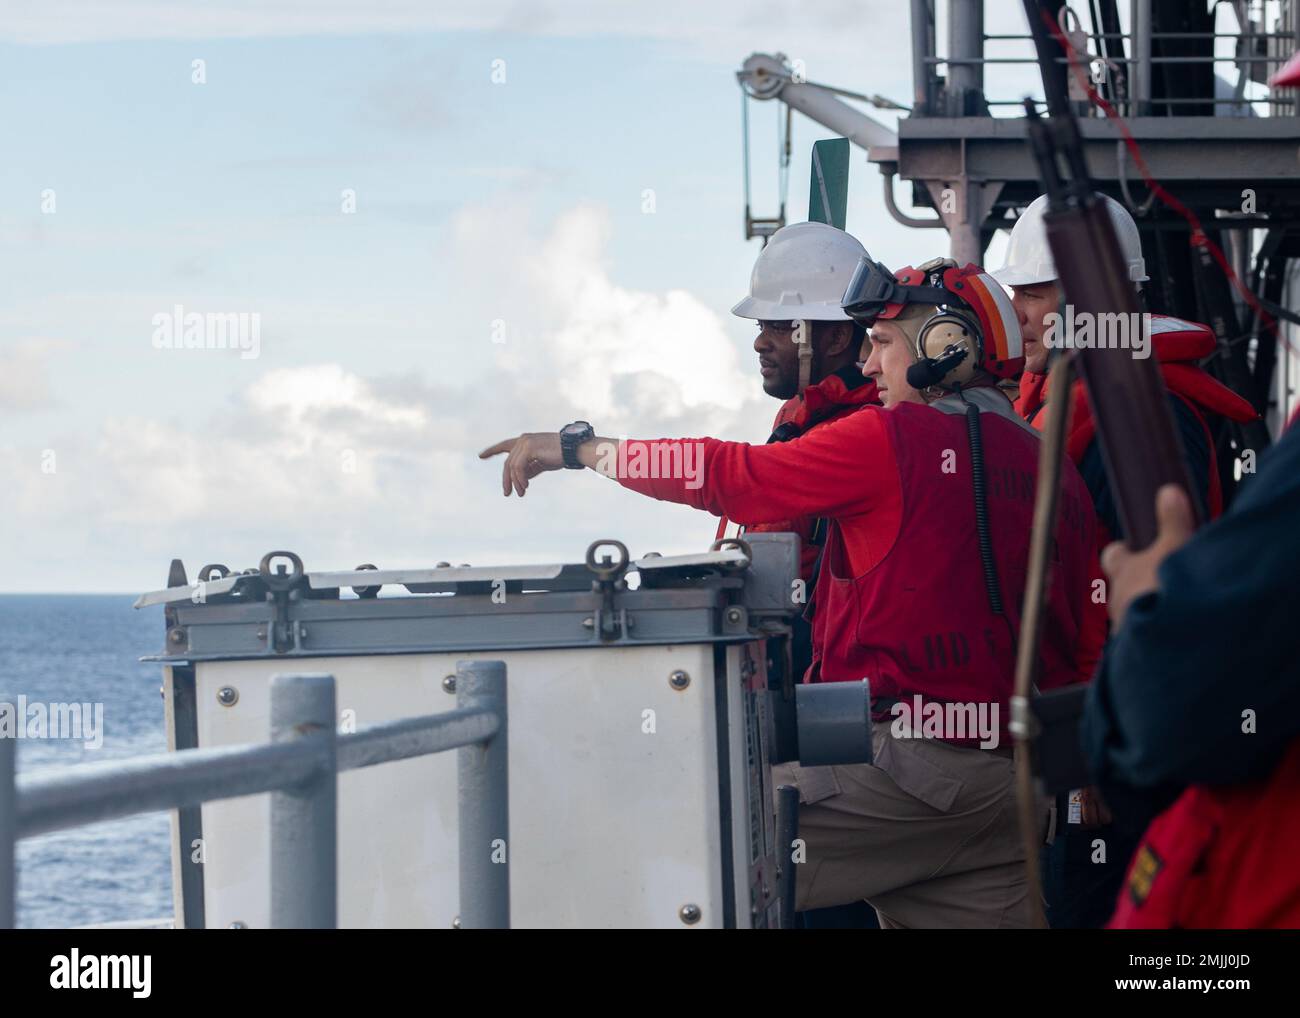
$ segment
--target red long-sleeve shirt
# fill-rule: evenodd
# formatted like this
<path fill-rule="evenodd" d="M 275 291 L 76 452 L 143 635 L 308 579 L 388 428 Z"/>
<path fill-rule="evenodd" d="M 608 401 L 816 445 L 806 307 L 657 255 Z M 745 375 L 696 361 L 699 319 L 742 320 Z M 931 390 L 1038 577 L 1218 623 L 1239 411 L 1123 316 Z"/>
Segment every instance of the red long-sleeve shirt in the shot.
<path fill-rule="evenodd" d="M 896 456 L 881 415 L 887 412 L 868 408 L 822 425 L 789 442 L 754 445 L 706 438 L 625 440 L 619 459 L 628 466 L 617 479 L 626 488 L 657 499 L 689 505 L 746 525 L 776 522 L 804 516 L 823 516 L 837 521 L 852 574 L 861 577 L 885 558 L 899 536 L 904 502 Z M 1104 643 L 1105 607 L 1084 590 L 1083 616 L 1076 665 L 1079 681 L 1087 681 L 1093 673 Z M 696 468 L 695 476 L 644 476 L 654 470 L 637 471 L 636 465 L 666 462 L 665 450 L 677 446 L 673 453 Z M 686 455 L 685 446 L 694 446 L 698 453 L 692 462 Z"/>
<path fill-rule="evenodd" d="M 654 498 L 689 505 L 744 525 L 775 523 L 800 517 L 827 517 L 839 520 L 851 564 L 858 574 L 868 571 L 891 547 L 901 519 L 902 493 L 892 447 L 876 412 L 860 412 L 823 424 L 790 442 L 755 445 L 705 438 L 626 440 L 626 462 L 632 467 L 639 457 L 649 464 L 660 461 L 663 445 L 693 445 L 702 450 L 703 458 L 698 487 L 690 487 L 691 478 L 619 476 L 619 484 Z"/>
<path fill-rule="evenodd" d="M 869 405 L 879 405 L 880 401 L 873 381 L 863 376 L 857 365 L 848 365 L 810 386 L 801 394 L 786 401 L 776 415 L 769 444 L 801 436 Z M 801 539 L 800 575 L 807 582 L 811 582 L 826 534 L 822 518 L 802 516 L 741 526 L 745 532 L 793 532 Z M 724 516 L 720 519 L 715 536 L 719 539 L 726 537 L 732 522 Z"/>

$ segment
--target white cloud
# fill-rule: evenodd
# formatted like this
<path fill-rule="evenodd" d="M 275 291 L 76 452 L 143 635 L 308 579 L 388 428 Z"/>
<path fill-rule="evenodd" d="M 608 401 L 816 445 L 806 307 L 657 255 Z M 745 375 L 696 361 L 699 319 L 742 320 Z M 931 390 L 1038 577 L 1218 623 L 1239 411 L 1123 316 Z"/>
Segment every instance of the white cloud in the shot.
<path fill-rule="evenodd" d="M 427 564 L 440 560 L 499 563 L 577 559 L 596 537 L 619 537 L 637 552 L 702 549 L 712 537 L 713 522 L 701 514 L 639 498 L 594 475 L 540 477 L 524 502 L 500 497 L 499 462 L 479 462 L 477 451 L 520 430 L 550 430 L 577 416 L 589 416 L 605 434 L 757 436 L 773 409 L 753 377 L 740 369 L 736 347 L 723 328 L 721 314 L 683 290 L 651 294 L 612 280 L 603 261 L 609 221 L 597 208 L 572 208 L 536 236 L 517 218 L 507 253 L 486 240 L 509 210 L 481 207 L 464 211 L 458 224 L 456 262 L 467 280 L 496 295 L 483 312 L 531 324 L 534 331 L 491 348 L 496 367 L 478 378 L 366 374 L 335 363 L 308 363 L 267 371 L 245 386 L 231 406 L 197 404 L 182 420 L 156 420 L 137 410 L 115 413 L 98 429 L 49 439 L 58 459 L 55 473 L 42 472 L 35 450 L 0 448 L 0 467 L 13 481 L 2 498 L 19 524 L 0 537 L 0 555 L 28 566 L 41 580 L 8 579 L 12 589 L 133 589 L 156 586 L 170 556 L 181 555 L 192 570 L 211 560 L 245 569 L 274 546 L 301 553 L 310 568 L 346 567 L 366 559 L 389 565 Z M 23 535 L 46 534 L 47 550 Z"/>
<path fill-rule="evenodd" d="M 47 361 L 50 355 L 67 348 L 68 344 L 58 340 L 31 337 L 0 348 L 0 412 L 28 411 L 45 408 L 52 403 Z"/>
<path fill-rule="evenodd" d="M 530 309 L 529 320 L 546 328 L 540 345 L 512 349 L 508 318 L 500 363 L 515 376 L 540 378 L 569 404 L 620 433 L 653 425 L 701 426 L 731 417 L 753 393 L 753 380 L 739 369 L 736 350 L 724 331 L 718 314 L 683 289 L 659 294 L 630 289 L 612 281 L 601 262 L 610 229 L 605 213 L 587 205 L 563 214 L 537 250 L 523 257 L 522 276 L 527 285 L 513 294 L 513 305 Z M 460 236 L 492 236 L 494 214 L 480 222 L 478 210 L 463 213 L 456 229 Z"/>
<path fill-rule="evenodd" d="M 329 428 L 321 426 L 331 417 L 336 416 L 391 428 L 417 430 L 427 426 L 428 417 L 422 408 L 385 404 L 365 381 L 332 364 L 268 372 L 248 388 L 247 397 L 249 407 L 259 414 L 281 417 L 299 437 L 308 441 L 316 434 L 329 434 Z"/>

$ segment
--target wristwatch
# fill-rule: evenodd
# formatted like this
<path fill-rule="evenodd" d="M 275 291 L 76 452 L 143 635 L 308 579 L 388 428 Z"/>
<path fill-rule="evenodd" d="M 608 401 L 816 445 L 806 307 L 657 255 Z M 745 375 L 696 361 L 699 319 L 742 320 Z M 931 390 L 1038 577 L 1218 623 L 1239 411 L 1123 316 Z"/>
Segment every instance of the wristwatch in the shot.
<path fill-rule="evenodd" d="M 583 465 L 578 459 L 578 448 L 584 443 L 596 437 L 591 423 L 584 421 L 576 421 L 562 427 L 559 432 L 564 463 L 565 467 L 569 469 L 582 469 Z"/>

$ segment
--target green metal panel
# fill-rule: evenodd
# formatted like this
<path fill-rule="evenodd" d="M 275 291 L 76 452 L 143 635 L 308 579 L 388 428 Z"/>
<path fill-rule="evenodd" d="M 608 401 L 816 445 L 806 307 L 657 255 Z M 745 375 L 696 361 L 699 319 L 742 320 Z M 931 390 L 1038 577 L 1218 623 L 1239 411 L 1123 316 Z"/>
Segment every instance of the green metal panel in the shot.
<path fill-rule="evenodd" d="M 808 221 L 826 223 L 843 230 L 846 225 L 848 180 L 849 173 L 850 143 L 845 137 L 815 142 L 812 151 L 812 166 L 808 212 Z"/>

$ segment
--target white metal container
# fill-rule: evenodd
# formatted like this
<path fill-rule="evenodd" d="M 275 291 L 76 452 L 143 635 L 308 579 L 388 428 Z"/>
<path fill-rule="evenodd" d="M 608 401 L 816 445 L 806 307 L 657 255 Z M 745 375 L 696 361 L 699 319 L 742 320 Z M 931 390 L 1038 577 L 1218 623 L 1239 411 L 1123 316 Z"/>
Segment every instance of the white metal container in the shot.
<path fill-rule="evenodd" d="M 510 593 L 495 599 L 487 569 L 401 574 L 410 588 L 452 595 L 340 600 L 331 585 L 365 581 L 352 574 L 308 574 L 295 581 L 299 596 L 256 588 L 256 575 L 203 597 L 145 596 L 168 605 L 165 687 L 172 749 L 266 742 L 270 728 L 270 678 L 278 672 L 326 672 L 336 677 L 340 734 L 379 722 L 454 709 L 449 687 L 459 659 L 494 659 L 507 665 L 511 922 L 516 927 L 665 928 L 776 925 L 777 904 L 772 797 L 768 782 L 772 721 L 765 631 L 781 633 L 772 591 L 791 586 L 798 548 L 788 540 L 686 559 L 644 560 L 641 589 L 628 591 L 611 572 L 596 580 L 578 567 L 563 567 L 545 579 L 513 579 Z M 345 927 L 451 927 L 458 912 L 456 759 L 452 752 L 344 772 L 339 776 L 339 925 Z M 270 925 L 269 796 L 214 801 L 173 818 L 173 858 L 178 922 L 215 928 Z M 360 574 L 386 583 L 394 574 Z"/>

